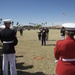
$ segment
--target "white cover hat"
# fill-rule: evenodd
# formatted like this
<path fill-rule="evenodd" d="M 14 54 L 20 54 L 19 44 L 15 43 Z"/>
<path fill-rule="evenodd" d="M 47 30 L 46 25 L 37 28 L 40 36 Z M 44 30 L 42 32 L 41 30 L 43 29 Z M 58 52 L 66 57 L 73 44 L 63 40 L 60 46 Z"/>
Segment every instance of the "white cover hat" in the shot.
<path fill-rule="evenodd" d="M 11 19 L 5 19 L 2 21 L 6 23 L 11 22 Z"/>
<path fill-rule="evenodd" d="M 67 30 L 69 30 L 74 31 L 75 29 L 75 23 L 65 23 L 61 25 Z"/>
<path fill-rule="evenodd" d="M 3 20 L 4 23 L 8 23 L 12 21 L 11 19 L 5 19 Z M 10 28 L 13 29 L 13 26 L 11 25 Z M 6 26 L 4 25 L 4 26 Z M 5 27 L 4 27 L 5 28 Z"/>

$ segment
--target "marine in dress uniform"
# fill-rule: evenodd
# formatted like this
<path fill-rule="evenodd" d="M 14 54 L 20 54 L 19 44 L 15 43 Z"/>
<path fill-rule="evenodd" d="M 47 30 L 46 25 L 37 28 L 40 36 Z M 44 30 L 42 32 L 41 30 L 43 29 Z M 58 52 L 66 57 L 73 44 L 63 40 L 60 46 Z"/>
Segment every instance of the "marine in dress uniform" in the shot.
<path fill-rule="evenodd" d="M 56 45 L 54 49 L 54 55 L 55 57 L 58 61 L 56 65 L 56 75 L 75 75 L 75 41 L 74 37 L 75 33 L 75 23 L 66 23 L 62 25 L 66 28 L 66 30 L 65 34 L 66 32 L 65 36 L 66 34 L 66 39 L 65 40 L 61 40 L 57 41 Z"/>
<path fill-rule="evenodd" d="M 1 29 L 0 35 L 0 39 L 3 44 L 3 49 L 2 50 L 3 54 L 3 58 L 2 67 L 3 75 L 8 75 L 8 61 L 10 65 L 10 72 L 11 74 L 9 75 L 17 75 L 16 67 L 15 56 L 15 46 L 17 45 L 18 41 L 16 36 L 16 32 L 14 30 L 10 29 L 11 19 L 7 19 L 3 20 L 3 21 L 5 25 L 5 27 L 2 31 Z"/>

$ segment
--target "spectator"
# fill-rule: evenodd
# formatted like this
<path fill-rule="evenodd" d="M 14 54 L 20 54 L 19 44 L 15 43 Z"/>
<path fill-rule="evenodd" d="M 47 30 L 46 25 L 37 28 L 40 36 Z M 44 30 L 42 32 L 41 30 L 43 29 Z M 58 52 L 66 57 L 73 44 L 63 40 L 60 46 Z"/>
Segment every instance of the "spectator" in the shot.
<path fill-rule="evenodd" d="M 41 32 L 41 35 L 42 39 L 41 37 L 42 41 L 41 39 L 42 45 L 46 45 L 46 30 L 43 28 Z"/>

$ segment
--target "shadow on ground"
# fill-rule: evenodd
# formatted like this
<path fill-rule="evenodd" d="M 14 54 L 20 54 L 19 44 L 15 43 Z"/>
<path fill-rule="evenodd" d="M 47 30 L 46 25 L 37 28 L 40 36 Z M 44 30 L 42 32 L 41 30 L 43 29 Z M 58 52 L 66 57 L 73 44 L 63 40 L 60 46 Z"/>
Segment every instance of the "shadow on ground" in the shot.
<path fill-rule="evenodd" d="M 48 44 L 45 46 L 55 46 L 57 44 Z"/>
<path fill-rule="evenodd" d="M 26 72 L 25 70 L 31 69 L 35 66 L 31 65 L 24 66 L 24 62 L 19 62 L 21 63 L 16 63 L 17 73 L 17 75 L 47 75 L 42 72 L 38 72 L 34 73 Z M 20 57 L 24 57 L 22 56 L 16 56 L 17 58 Z"/>
<path fill-rule="evenodd" d="M 17 69 L 21 70 L 25 70 L 33 68 L 33 65 L 23 66 L 24 63 L 22 61 L 21 63 L 17 63 L 16 65 Z"/>
<path fill-rule="evenodd" d="M 23 55 L 19 55 L 21 56 L 16 56 L 16 58 L 23 57 Z"/>
<path fill-rule="evenodd" d="M 18 75 L 47 75 L 42 72 L 30 73 L 28 72 L 18 71 Z"/>
<path fill-rule="evenodd" d="M 24 63 L 23 62 L 15 64 L 17 65 L 17 71 L 18 75 L 47 75 L 42 72 L 40 72 L 32 73 L 24 71 L 22 70 L 32 69 L 34 66 L 33 65 L 23 66 Z"/>
<path fill-rule="evenodd" d="M 50 41 L 58 41 L 56 40 L 47 40 Z"/>

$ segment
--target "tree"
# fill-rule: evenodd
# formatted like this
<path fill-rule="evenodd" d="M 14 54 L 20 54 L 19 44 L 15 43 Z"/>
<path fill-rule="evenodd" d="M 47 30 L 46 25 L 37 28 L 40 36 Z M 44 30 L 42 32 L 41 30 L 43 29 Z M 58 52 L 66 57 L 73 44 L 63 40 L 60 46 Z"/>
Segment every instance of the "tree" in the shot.
<path fill-rule="evenodd" d="M 17 22 L 16 24 L 18 27 L 19 23 L 19 22 Z"/>
<path fill-rule="evenodd" d="M 39 24 L 39 25 L 36 26 L 36 28 L 41 28 L 43 26 Z"/>

